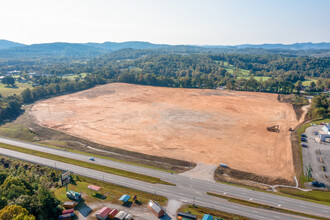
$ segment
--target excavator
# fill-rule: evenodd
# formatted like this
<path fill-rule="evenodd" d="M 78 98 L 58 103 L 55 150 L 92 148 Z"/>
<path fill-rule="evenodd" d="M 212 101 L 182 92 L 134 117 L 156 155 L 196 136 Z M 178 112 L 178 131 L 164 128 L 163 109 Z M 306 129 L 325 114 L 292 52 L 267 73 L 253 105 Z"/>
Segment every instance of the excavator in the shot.
<path fill-rule="evenodd" d="M 267 127 L 267 131 L 274 132 L 280 132 L 279 127 L 279 125 L 275 125 L 273 126 Z"/>

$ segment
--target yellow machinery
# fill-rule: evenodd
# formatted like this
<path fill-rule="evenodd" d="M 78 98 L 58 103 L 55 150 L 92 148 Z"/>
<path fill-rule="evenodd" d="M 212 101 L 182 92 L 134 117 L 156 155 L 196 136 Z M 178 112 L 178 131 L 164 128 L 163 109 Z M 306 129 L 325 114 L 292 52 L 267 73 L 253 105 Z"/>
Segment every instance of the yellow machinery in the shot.
<path fill-rule="evenodd" d="M 280 132 L 279 127 L 279 125 L 275 125 L 273 126 L 267 127 L 267 131 L 274 132 Z"/>

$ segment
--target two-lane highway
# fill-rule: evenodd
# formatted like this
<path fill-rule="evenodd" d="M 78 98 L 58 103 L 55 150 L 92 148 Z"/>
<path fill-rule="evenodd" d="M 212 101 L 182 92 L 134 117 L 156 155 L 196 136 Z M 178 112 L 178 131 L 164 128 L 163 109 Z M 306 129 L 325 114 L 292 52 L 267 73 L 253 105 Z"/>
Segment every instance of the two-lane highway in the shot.
<path fill-rule="evenodd" d="M 24 154 L 9 150 L 1 149 L 1 154 L 24 160 L 62 169 L 70 170 L 77 174 L 103 180 L 109 182 L 161 195 L 182 201 L 193 203 L 207 207 L 229 212 L 257 219 L 273 219 L 278 217 L 282 219 L 302 218 L 300 217 L 243 206 L 237 204 L 229 203 L 223 200 L 208 196 L 205 192 L 215 192 L 253 201 L 278 207 L 325 217 L 330 216 L 330 207 L 318 204 L 270 194 L 239 187 L 196 179 L 147 168 L 100 158 L 96 158 L 94 163 L 151 176 L 157 177 L 165 181 L 171 182 L 176 184 L 176 186 L 170 186 L 150 184 L 110 174 L 59 162 L 52 160 L 42 158 Z M 4 138 L 0 138 L 0 142 L 16 146 L 35 150 L 88 162 L 89 156 L 65 151 L 58 149 L 50 148 L 25 142 Z"/>

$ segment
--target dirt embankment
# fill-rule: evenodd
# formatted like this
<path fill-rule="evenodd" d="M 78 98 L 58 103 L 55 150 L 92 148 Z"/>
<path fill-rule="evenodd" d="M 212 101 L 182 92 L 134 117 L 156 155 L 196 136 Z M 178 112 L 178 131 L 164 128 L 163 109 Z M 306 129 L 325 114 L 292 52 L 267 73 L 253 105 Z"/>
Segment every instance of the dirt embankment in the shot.
<path fill-rule="evenodd" d="M 296 95 L 293 94 L 289 95 L 279 95 L 280 99 L 281 102 L 290 103 L 293 107 L 295 111 L 298 122 L 296 126 L 297 127 L 292 127 L 294 130 L 291 134 L 292 158 L 293 156 L 294 171 L 295 175 L 299 180 L 302 173 L 303 168 L 302 165 L 301 147 L 299 144 L 299 138 L 297 132 L 298 127 L 302 125 L 302 124 L 310 119 L 308 115 L 308 111 L 310 106 L 310 100 L 308 100 L 302 95 Z"/>
<path fill-rule="evenodd" d="M 31 115 L 39 125 L 67 133 L 78 138 L 87 139 L 92 142 L 96 142 L 106 148 L 113 150 L 134 152 L 152 157 L 167 158 L 209 164 L 228 163 L 233 169 L 277 179 L 281 178 L 291 181 L 294 173 L 289 127 L 295 127 L 298 123 L 294 110 L 290 104 L 278 102 L 276 94 L 194 89 L 163 88 L 115 83 L 97 87 L 86 91 L 54 98 L 37 103 L 31 108 Z M 280 125 L 281 133 L 268 132 L 265 128 L 276 124 Z"/>

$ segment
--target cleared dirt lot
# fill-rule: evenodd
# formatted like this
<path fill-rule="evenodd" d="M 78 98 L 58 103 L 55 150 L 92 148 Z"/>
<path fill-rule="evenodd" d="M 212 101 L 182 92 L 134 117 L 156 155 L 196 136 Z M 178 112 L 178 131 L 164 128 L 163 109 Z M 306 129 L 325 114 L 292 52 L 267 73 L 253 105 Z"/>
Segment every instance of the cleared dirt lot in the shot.
<path fill-rule="evenodd" d="M 294 110 L 290 104 L 278 102 L 276 94 L 214 90 L 187 89 L 154 87 L 115 83 L 97 87 L 92 89 L 39 102 L 33 106 L 30 113 L 37 123 L 43 126 L 55 129 L 102 144 L 137 152 L 208 164 L 227 163 L 231 168 L 275 178 L 279 177 L 292 180 L 293 171 L 292 152 L 288 128 L 298 124 Z M 276 124 L 280 125 L 281 133 L 274 133 L 266 131 L 266 127 Z"/>

